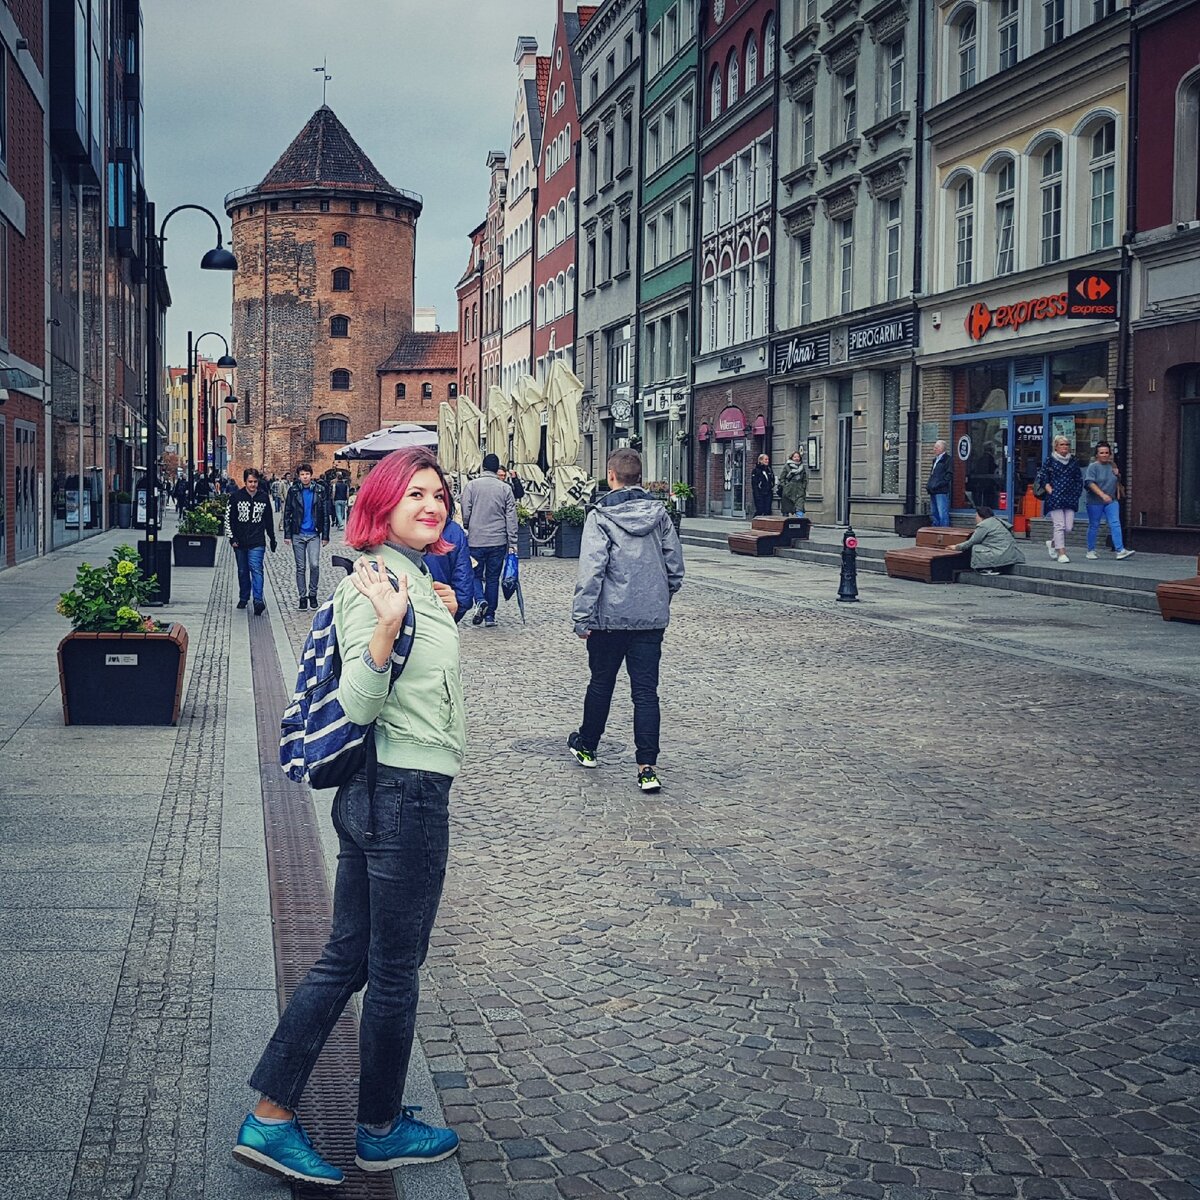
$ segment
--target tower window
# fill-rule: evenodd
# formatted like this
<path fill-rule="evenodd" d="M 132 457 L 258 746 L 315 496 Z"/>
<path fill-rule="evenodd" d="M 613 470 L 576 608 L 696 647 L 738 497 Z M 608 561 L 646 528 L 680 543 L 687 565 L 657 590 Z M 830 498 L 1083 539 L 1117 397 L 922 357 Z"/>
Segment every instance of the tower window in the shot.
<path fill-rule="evenodd" d="M 349 236 L 344 232 L 337 232 L 333 234 L 333 247 L 349 247 Z"/>
<path fill-rule="evenodd" d="M 332 290 L 336 292 L 347 292 L 351 290 L 351 273 L 349 269 L 343 268 L 336 268 L 332 274 Z"/>
<path fill-rule="evenodd" d="M 336 315 L 330 318 L 330 336 L 336 338 L 346 338 L 349 334 L 349 320 L 346 316 L 340 315 Z"/>
<path fill-rule="evenodd" d="M 326 417 L 319 419 L 319 434 L 318 439 L 320 443 L 345 443 L 348 439 L 348 422 L 345 418 Z"/>
<path fill-rule="evenodd" d="M 331 390 L 346 391 L 350 390 L 351 386 L 351 375 L 349 371 L 344 369 L 338 369 L 331 372 L 330 381 Z"/>

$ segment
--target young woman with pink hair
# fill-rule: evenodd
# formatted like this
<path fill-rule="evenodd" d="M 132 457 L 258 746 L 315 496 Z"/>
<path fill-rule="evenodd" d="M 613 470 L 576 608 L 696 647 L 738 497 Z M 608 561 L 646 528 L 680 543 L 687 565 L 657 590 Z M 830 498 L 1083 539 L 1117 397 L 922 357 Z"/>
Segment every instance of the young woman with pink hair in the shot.
<path fill-rule="evenodd" d="M 375 722 L 377 781 L 372 795 L 363 772 L 338 789 L 332 807 L 339 848 L 332 931 L 320 958 L 296 990 L 249 1082 L 262 1097 L 243 1123 L 233 1153 L 240 1162 L 286 1178 L 326 1186 L 342 1182 L 344 1173 L 317 1153 L 294 1112 L 321 1049 L 351 995 L 368 985 L 361 1009 L 356 1164 L 365 1171 L 385 1171 L 403 1163 L 434 1162 L 456 1152 L 459 1140 L 454 1131 L 422 1123 L 402 1101 L 413 1041 L 421 967 L 439 903 L 447 860 L 449 791 L 465 748 L 465 719 L 452 588 L 433 582 L 421 555 L 450 549 L 442 538 L 451 493 L 434 456 L 426 449 L 401 450 L 384 459 L 365 479 L 347 525 L 347 542 L 364 553 L 334 595 L 334 617 L 341 660 L 339 698 L 349 720 L 364 725 Z M 415 637 L 402 677 L 390 688 L 390 656 L 411 607 Z"/>

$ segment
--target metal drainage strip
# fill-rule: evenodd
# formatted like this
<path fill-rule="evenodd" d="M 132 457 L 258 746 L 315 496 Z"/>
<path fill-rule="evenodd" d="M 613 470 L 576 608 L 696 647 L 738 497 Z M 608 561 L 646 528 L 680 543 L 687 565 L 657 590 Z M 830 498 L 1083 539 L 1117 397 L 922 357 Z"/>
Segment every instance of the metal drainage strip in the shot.
<path fill-rule="evenodd" d="M 276 970 L 281 1010 L 325 946 L 332 910 L 314 809 L 308 788 L 290 781 L 277 766 L 278 719 L 287 702 L 269 619 L 250 617 L 249 621 L 252 668 L 256 698 L 256 717 Z M 353 1164 L 353 1134 L 359 1070 L 357 1021 L 349 1007 L 335 1026 L 315 1066 L 299 1109 L 302 1120 L 323 1155 L 346 1171 L 346 1181 L 336 1192 L 341 1200 L 397 1200 L 391 1173 L 366 1175 Z M 293 1195 L 301 1200 L 330 1196 L 330 1189 L 293 1183 Z"/>

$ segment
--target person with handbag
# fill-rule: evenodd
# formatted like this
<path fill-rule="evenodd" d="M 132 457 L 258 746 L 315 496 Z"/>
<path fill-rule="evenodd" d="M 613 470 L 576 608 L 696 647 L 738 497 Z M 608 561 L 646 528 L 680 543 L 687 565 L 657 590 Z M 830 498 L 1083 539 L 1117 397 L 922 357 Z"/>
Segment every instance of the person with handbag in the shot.
<path fill-rule="evenodd" d="M 808 471 L 801 452 L 798 450 L 793 452 L 781 472 L 779 484 L 780 512 L 785 517 L 805 518 L 808 481 Z"/>
<path fill-rule="evenodd" d="M 1075 515 L 1083 492 L 1083 473 L 1078 461 L 1072 453 L 1070 441 L 1065 435 L 1059 434 L 1053 438 L 1051 456 L 1045 461 L 1035 477 L 1034 492 L 1042 501 L 1044 512 L 1052 522 L 1052 538 L 1045 543 L 1050 557 L 1062 565 L 1070 562 L 1065 550 L 1065 538 L 1073 528 Z"/>
<path fill-rule="evenodd" d="M 447 860 L 449 792 L 465 750 L 465 710 L 460 676 L 457 626 L 422 559 L 424 552 L 445 553 L 451 548 L 443 539 L 450 489 L 434 455 L 422 447 L 395 452 L 378 464 L 364 482 L 347 527 L 347 543 L 364 553 L 334 593 L 333 606 L 341 668 L 336 695 L 350 723 L 373 726 L 374 787 L 366 765 L 336 791 L 332 816 L 340 844 L 331 934 L 321 956 L 294 993 L 249 1081 L 261 1098 L 241 1126 L 233 1153 L 239 1161 L 289 1180 L 332 1186 L 342 1182 L 345 1174 L 316 1151 L 294 1112 L 324 1043 L 351 996 L 367 987 L 361 1007 L 356 1162 L 363 1171 L 381 1172 L 406 1163 L 436 1162 L 456 1152 L 460 1141 L 454 1131 L 422 1123 L 402 1100 L 415 1031 L 418 980 L 440 899 Z M 411 609 L 411 634 L 404 671 L 392 688 L 392 657 Z"/>

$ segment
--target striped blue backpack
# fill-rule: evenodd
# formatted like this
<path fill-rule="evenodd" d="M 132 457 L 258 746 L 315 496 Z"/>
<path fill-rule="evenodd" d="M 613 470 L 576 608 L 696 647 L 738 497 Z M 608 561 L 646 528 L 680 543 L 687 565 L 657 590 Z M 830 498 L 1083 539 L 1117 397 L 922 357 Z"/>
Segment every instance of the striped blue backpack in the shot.
<path fill-rule="evenodd" d="M 374 723 L 364 726 L 349 721 L 340 702 L 338 691 L 342 663 L 338 645 L 332 596 L 317 611 L 302 651 L 294 695 L 281 720 L 279 755 L 282 769 L 289 778 L 317 789 L 338 787 L 364 768 L 367 773 L 372 792 L 375 761 Z M 394 687 L 405 667 L 413 645 L 415 622 L 411 604 L 392 651 L 390 687 Z"/>

